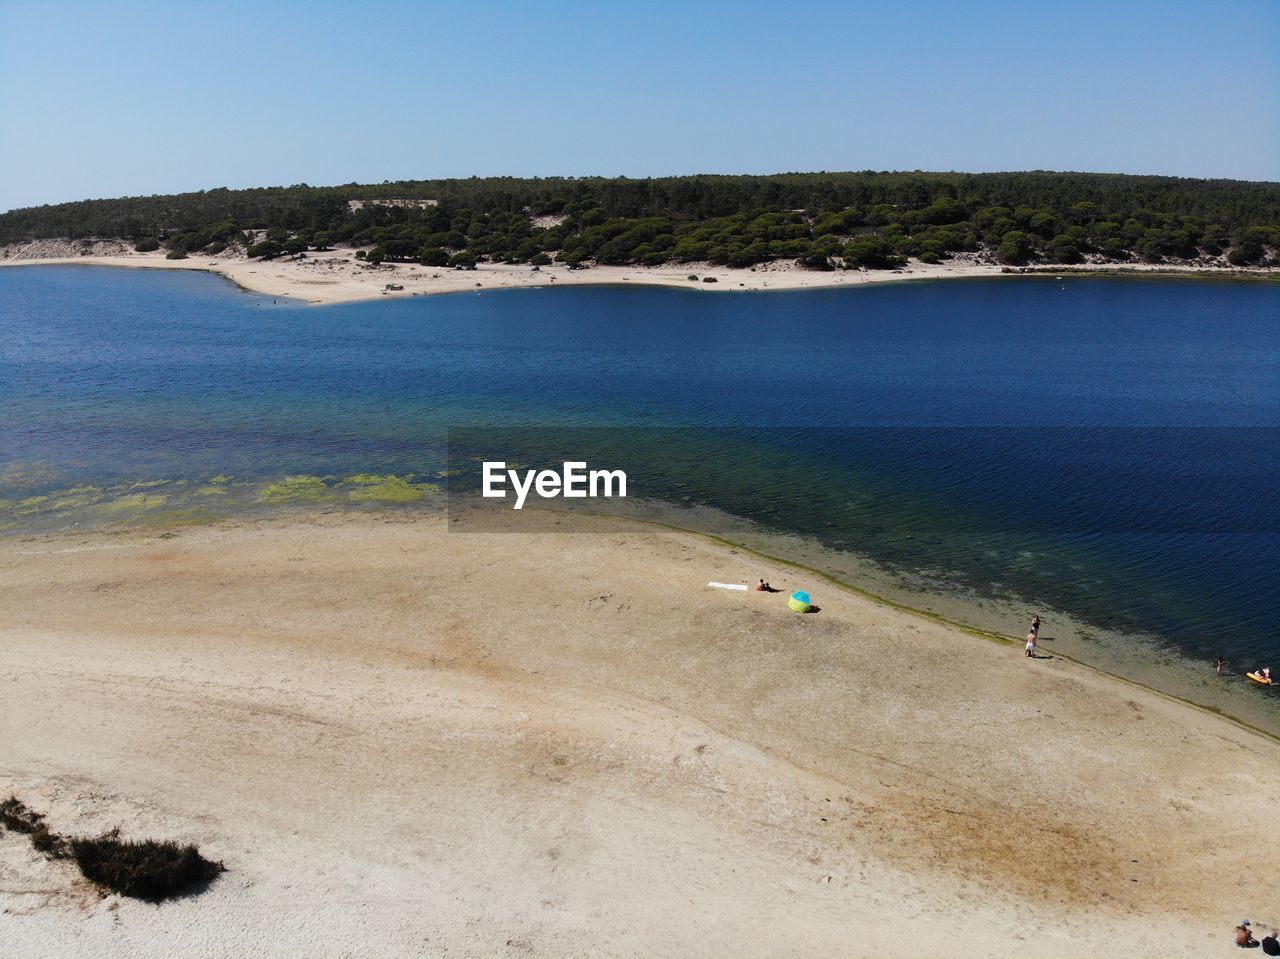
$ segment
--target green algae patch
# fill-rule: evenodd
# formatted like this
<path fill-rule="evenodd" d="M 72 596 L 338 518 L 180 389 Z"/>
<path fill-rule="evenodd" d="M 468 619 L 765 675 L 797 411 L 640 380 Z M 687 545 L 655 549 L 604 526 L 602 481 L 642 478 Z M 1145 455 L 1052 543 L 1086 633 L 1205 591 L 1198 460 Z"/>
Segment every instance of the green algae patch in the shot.
<path fill-rule="evenodd" d="M 226 486 L 231 482 L 231 478 L 224 475 L 218 475 L 210 478 L 208 481 L 208 485 L 215 486 Z"/>
<path fill-rule="evenodd" d="M 346 478 L 345 482 L 357 486 L 348 494 L 352 500 L 366 502 L 406 503 L 419 501 L 429 494 L 440 492 L 441 488 L 438 484 L 424 483 L 414 483 L 408 478 L 391 475 L 382 476 L 371 474 L 361 474 Z"/>
<path fill-rule="evenodd" d="M 196 495 L 205 496 L 225 496 L 228 492 L 228 486 L 220 484 L 216 485 L 210 484 L 200 487 L 195 491 Z"/>
<path fill-rule="evenodd" d="M 275 504 L 292 503 L 316 503 L 331 497 L 331 491 L 322 478 L 308 475 L 288 476 L 280 481 L 267 484 L 260 494 L 262 501 Z"/>
<path fill-rule="evenodd" d="M 61 473 L 60 469 L 52 464 L 38 461 L 20 461 L 9 464 L 0 474 L 0 484 L 31 487 L 36 486 L 48 485 L 56 481 Z"/>
<path fill-rule="evenodd" d="M 114 514 L 120 514 L 132 512 L 144 512 L 156 509 L 164 505 L 169 500 L 165 494 L 143 493 L 135 493 L 112 500 L 95 504 L 94 509 Z"/>
<path fill-rule="evenodd" d="M 18 500 L 0 500 L 0 515 L 19 517 L 54 513 L 83 508 L 94 505 L 102 500 L 104 493 L 98 487 L 84 486 L 28 497 Z"/>
<path fill-rule="evenodd" d="M 55 512 L 81 508 L 97 505 L 105 498 L 106 494 L 104 490 L 91 486 L 84 486 L 67 489 L 50 495 L 44 509 Z"/>

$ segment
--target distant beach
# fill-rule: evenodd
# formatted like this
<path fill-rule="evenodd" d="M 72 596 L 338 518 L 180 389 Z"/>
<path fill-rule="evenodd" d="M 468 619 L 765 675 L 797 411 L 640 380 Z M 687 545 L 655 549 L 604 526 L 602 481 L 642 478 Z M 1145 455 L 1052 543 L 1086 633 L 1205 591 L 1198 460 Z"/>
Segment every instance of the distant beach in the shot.
<path fill-rule="evenodd" d="M 481 263 L 473 271 L 388 262 L 374 267 L 354 258 L 355 249 L 340 249 L 312 252 L 302 258 L 284 257 L 272 260 L 248 259 L 242 255 L 190 256 L 184 259 L 168 260 L 163 252 L 135 253 L 123 241 L 97 241 L 81 256 L 76 245 L 66 241 L 40 241 L 0 249 L 0 266 L 79 264 L 154 269 L 203 270 L 221 274 L 241 287 L 267 296 L 291 298 L 315 305 L 504 289 L 618 284 L 653 285 L 717 292 L 778 291 L 838 288 L 892 282 L 1036 274 L 1061 275 L 1190 275 L 1216 277 L 1263 278 L 1280 276 L 1280 269 L 1263 267 L 1237 268 L 1135 263 L 1111 263 L 1010 267 L 964 255 L 932 265 L 916 261 L 899 270 L 811 270 L 783 260 L 745 270 L 704 264 L 653 267 L 596 265 L 578 271 L 560 263 L 534 269 L 527 265 Z"/>

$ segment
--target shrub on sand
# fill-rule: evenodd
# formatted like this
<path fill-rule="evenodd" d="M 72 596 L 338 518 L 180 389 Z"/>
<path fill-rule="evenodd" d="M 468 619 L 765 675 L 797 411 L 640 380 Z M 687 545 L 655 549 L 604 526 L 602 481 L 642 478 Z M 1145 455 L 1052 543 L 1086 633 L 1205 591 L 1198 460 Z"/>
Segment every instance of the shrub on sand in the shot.
<path fill-rule="evenodd" d="M 195 846 L 166 841 L 134 841 L 120 839 L 116 831 L 97 838 L 79 838 L 70 840 L 71 855 L 86 878 L 118 894 L 155 902 L 180 894 L 191 887 L 211 881 L 226 869 L 221 863 L 205 859 Z"/>
<path fill-rule="evenodd" d="M 155 902 L 181 894 L 196 886 L 207 883 L 226 870 L 223 864 L 205 859 L 195 846 L 169 842 L 121 840 L 117 829 L 96 838 L 65 838 L 49 830 L 42 815 L 29 808 L 15 796 L 0 803 L 0 823 L 12 831 L 28 835 L 35 849 L 53 859 L 73 859 L 87 879 L 118 894 Z"/>

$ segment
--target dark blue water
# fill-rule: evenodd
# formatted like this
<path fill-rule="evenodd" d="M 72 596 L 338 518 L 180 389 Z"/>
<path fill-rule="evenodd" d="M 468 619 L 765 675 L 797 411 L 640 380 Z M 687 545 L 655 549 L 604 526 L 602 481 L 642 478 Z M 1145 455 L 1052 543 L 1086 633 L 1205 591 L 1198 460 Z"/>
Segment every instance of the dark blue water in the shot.
<path fill-rule="evenodd" d="M 68 489 L 188 483 L 191 491 L 215 475 L 262 483 L 297 473 L 334 480 L 360 472 L 437 479 L 447 464 L 446 444 L 527 461 L 568 456 L 627 470 L 637 494 L 711 506 L 970 591 L 1062 609 L 1108 629 L 1150 631 L 1195 657 L 1225 654 L 1238 663 L 1280 662 L 1273 612 L 1279 604 L 1280 506 L 1273 490 L 1280 464 L 1280 284 L 1164 280 L 1007 278 L 762 295 L 623 288 L 530 290 L 306 308 L 245 294 L 211 275 L 76 267 L 0 269 L 0 489 L 14 530 L 80 501 Z"/>

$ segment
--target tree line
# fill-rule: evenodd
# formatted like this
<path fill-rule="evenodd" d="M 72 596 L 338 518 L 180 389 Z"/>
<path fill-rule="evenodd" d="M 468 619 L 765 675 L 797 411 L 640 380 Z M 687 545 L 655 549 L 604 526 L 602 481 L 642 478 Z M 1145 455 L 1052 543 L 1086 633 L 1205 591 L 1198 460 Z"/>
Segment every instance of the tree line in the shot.
<path fill-rule="evenodd" d="M 894 269 L 913 257 L 932 264 L 961 253 L 984 253 L 1005 263 L 1078 263 L 1089 259 L 1159 261 L 1223 256 L 1234 265 L 1275 263 L 1280 242 L 1280 183 L 1048 172 L 980 174 L 868 172 L 654 178 L 471 178 L 325 187 L 293 186 L 81 201 L 0 213 L 0 244 L 42 238 L 128 238 L 141 250 L 165 248 L 173 258 L 243 246 L 251 256 L 278 257 L 346 244 L 358 248 L 361 259 L 468 268 L 479 262 L 655 265 L 702 262 L 744 268 L 780 259 L 814 268 Z M 436 206 L 348 205 L 349 200 L 377 201 L 395 198 L 432 199 Z"/>

